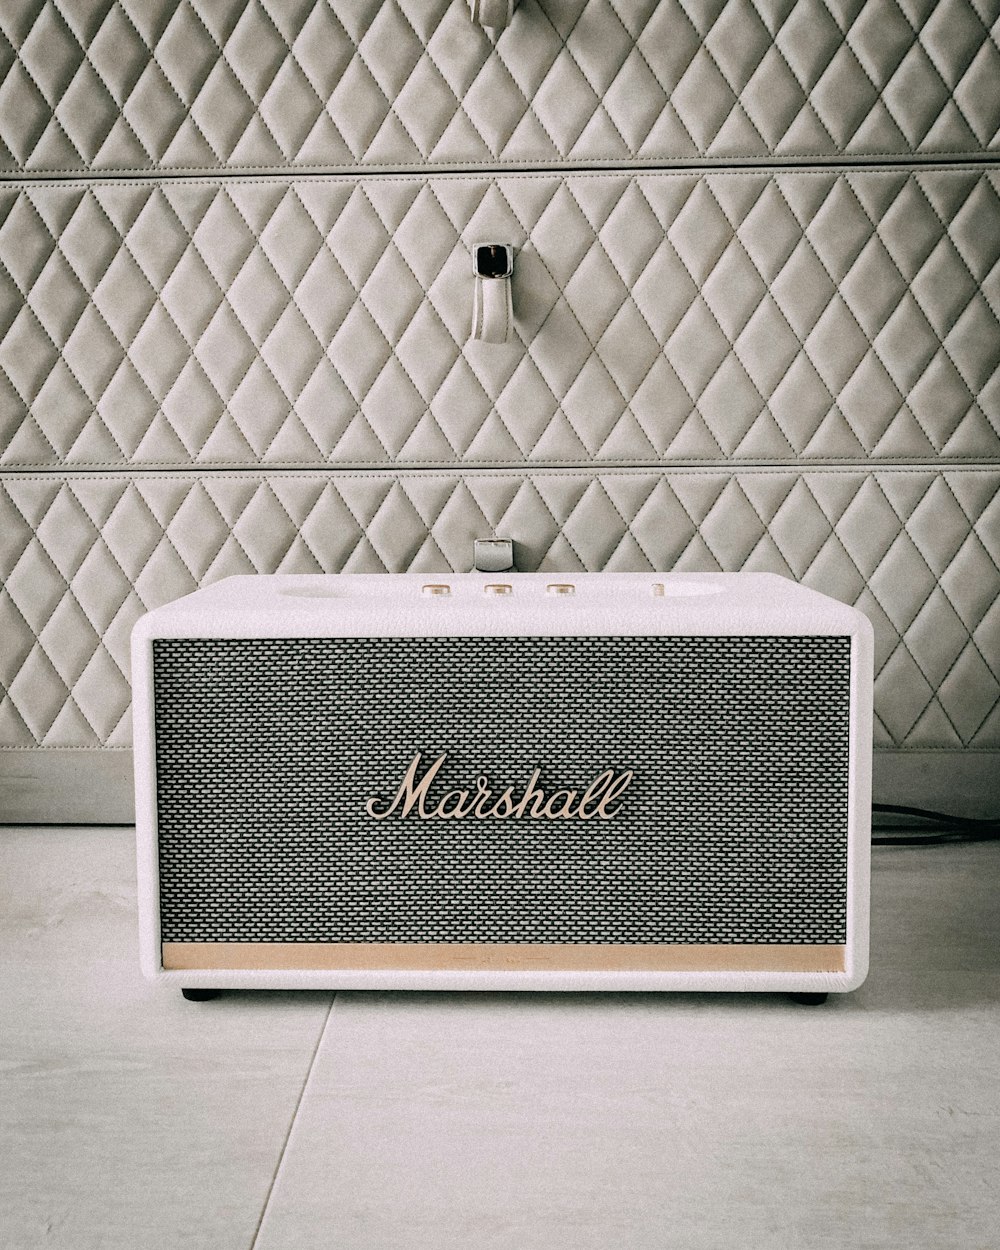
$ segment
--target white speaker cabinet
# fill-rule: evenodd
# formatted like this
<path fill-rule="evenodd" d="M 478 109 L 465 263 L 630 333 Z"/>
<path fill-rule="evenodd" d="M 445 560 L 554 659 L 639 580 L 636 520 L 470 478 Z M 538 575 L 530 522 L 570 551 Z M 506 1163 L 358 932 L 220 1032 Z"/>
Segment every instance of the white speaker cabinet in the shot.
<path fill-rule="evenodd" d="M 196 997 L 224 987 L 692 990 L 782 990 L 812 997 L 855 988 L 867 971 L 873 651 L 871 625 L 859 611 L 771 574 L 481 574 L 233 577 L 145 615 L 132 634 L 142 969 Z"/>

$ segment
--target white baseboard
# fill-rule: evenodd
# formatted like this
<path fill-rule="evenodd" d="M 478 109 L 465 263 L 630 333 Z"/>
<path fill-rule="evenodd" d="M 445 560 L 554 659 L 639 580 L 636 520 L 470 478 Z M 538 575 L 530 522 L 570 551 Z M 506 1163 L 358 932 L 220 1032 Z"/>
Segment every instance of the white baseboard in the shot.
<path fill-rule="evenodd" d="M 132 824 L 134 820 L 133 763 L 131 749 L 71 748 L 0 749 L 0 824 Z"/>
<path fill-rule="evenodd" d="M 872 791 L 874 802 L 921 807 L 967 817 L 1000 817 L 1000 750 L 875 750 Z"/>

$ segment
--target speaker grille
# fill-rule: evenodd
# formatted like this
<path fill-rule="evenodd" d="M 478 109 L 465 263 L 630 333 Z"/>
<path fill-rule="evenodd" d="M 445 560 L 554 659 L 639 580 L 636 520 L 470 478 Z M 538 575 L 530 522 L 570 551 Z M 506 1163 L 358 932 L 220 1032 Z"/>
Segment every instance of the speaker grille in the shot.
<path fill-rule="evenodd" d="M 626 943 L 844 943 L 846 931 L 850 639 L 843 637 L 476 637 L 241 640 L 162 639 L 153 643 L 161 928 L 163 941 Z M 614 819 L 585 821 L 370 818 L 364 810 L 368 797 L 392 798 L 417 751 L 426 765 L 444 751 L 448 758 L 428 796 L 431 805 L 451 787 L 473 789 L 480 774 L 499 792 L 510 784 L 520 794 L 536 767 L 545 790 L 586 787 L 605 768 L 635 772 Z"/>

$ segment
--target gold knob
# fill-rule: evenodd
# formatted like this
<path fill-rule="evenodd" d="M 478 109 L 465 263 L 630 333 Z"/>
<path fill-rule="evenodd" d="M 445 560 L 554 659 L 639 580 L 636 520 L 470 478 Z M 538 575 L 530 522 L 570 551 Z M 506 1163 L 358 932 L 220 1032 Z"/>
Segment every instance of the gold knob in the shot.
<path fill-rule="evenodd" d="M 425 595 L 435 596 L 448 595 L 452 592 L 450 585 L 444 584 L 424 584 L 421 591 Z"/>
<path fill-rule="evenodd" d="M 564 595 L 571 595 L 575 593 L 575 585 L 568 583 L 551 583 L 547 585 L 547 592 L 551 594 Z"/>

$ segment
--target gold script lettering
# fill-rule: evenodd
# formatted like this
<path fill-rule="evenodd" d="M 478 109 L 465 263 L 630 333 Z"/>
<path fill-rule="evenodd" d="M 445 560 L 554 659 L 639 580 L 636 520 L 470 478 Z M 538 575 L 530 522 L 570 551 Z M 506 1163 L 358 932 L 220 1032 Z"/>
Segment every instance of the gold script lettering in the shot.
<path fill-rule="evenodd" d="M 545 804 L 543 811 L 544 816 L 549 819 L 572 819 L 575 814 L 573 806 L 577 796 L 577 790 L 561 790 L 555 792 L 550 796 Z M 562 804 L 557 808 L 556 803 Z"/>
<path fill-rule="evenodd" d="M 581 798 L 578 813 L 580 819 L 589 820 L 598 815 L 599 802 L 603 800 L 604 793 L 613 778 L 614 773 L 610 769 L 603 772 L 589 785 Z M 594 810 L 588 810 L 588 805 L 594 803 Z"/>
<path fill-rule="evenodd" d="M 605 770 L 594 779 L 579 798 L 576 789 L 556 790 L 548 796 L 539 784 L 540 769 L 534 770 L 521 797 L 515 801 L 514 787 L 507 786 L 494 801 L 494 793 L 485 776 L 478 776 L 474 793 L 464 789 L 451 789 L 445 792 L 433 807 L 428 808 L 428 791 L 446 761 L 447 753 L 440 754 L 418 780 L 422 757 L 419 751 L 413 758 L 395 795 L 389 801 L 372 796 L 365 802 L 365 810 L 373 819 L 383 820 L 398 810 L 400 817 L 405 817 L 415 808 L 418 819 L 459 819 L 471 816 L 479 820 L 488 819 L 501 820 L 526 816 L 531 820 L 612 819 L 622 808 L 610 806 L 629 788 L 634 776 L 632 769 L 617 773 L 611 769 Z"/>
<path fill-rule="evenodd" d="M 468 815 L 475 804 L 469 802 L 469 794 L 467 790 L 449 790 L 441 799 L 435 808 L 431 811 L 431 816 L 443 819 L 457 819 Z"/>
<path fill-rule="evenodd" d="M 530 778 L 524 794 L 519 803 L 514 806 L 511 815 L 517 817 L 521 817 L 527 808 L 528 804 L 532 802 L 531 819 L 537 819 L 543 815 L 543 808 L 545 800 L 544 791 L 536 787 L 541 770 L 535 769 Z"/>
<path fill-rule="evenodd" d="M 612 811 L 608 809 L 608 804 L 621 795 L 631 782 L 634 774 L 631 770 L 627 770 L 613 779 L 597 806 L 597 814 L 600 819 L 610 819 L 619 813 L 620 806 Z"/>
<path fill-rule="evenodd" d="M 364 807 L 369 816 L 379 820 L 387 818 L 402 801 L 403 806 L 400 814 L 405 817 L 416 803 L 420 819 L 427 819 L 429 815 L 424 806 L 427 792 L 434 778 L 443 765 L 446 758 L 446 753 L 442 753 L 426 772 L 418 785 L 414 783 L 421 760 L 421 755 L 418 751 L 411 762 L 398 791 L 386 809 L 380 813 L 377 809 L 378 798 L 369 798 Z"/>

